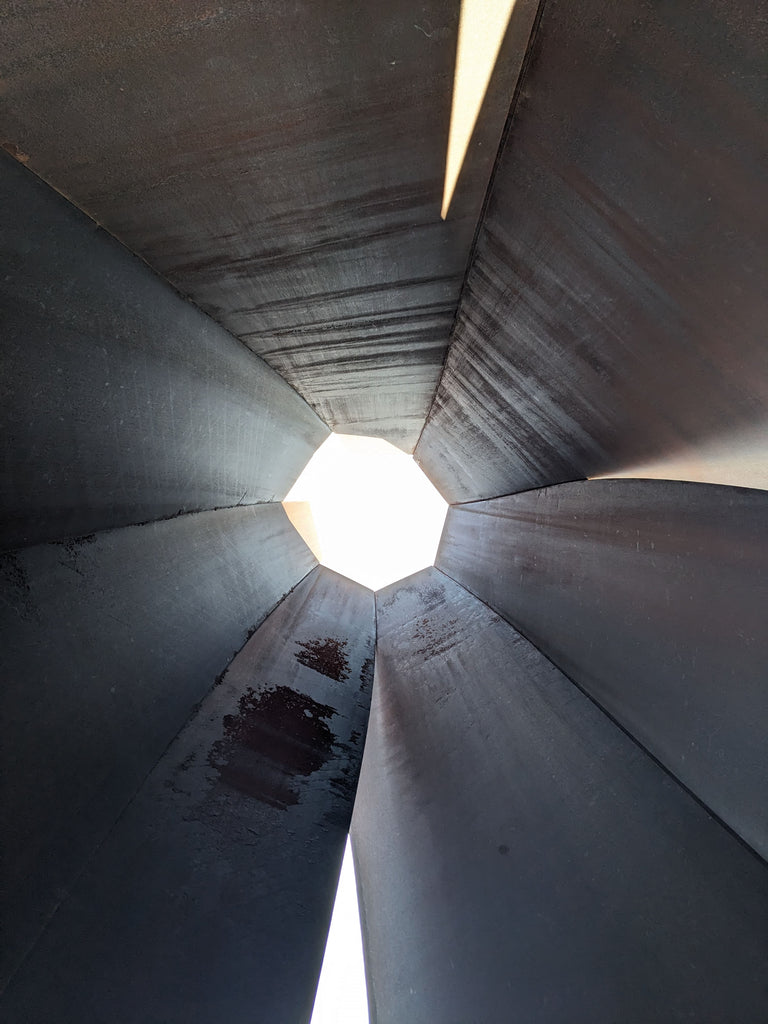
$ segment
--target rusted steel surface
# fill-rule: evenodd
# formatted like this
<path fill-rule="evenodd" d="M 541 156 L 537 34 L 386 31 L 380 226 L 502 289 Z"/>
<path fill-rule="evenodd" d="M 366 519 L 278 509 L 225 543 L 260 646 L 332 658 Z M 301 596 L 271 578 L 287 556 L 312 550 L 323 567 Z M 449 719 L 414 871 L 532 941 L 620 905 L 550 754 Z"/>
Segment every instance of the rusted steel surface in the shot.
<path fill-rule="evenodd" d="M 216 1024 L 223 1021 L 305 1024 L 309 1020 L 355 792 L 369 709 L 375 629 L 373 592 L 319 567 L 277 608 L 244 647 L 163 756 L 77 882 L 7 990 L 1 1005 L 3 1020 L 13 1024 L 35 1020 L 79 1024 L 85 1021 L 161 1021 L 165 1024 Z M 342 680 L 297 658 L 302 645 L 331 639 L 343 647 L 348 676 Z"/>
<path fill-rule="evenodd" d="M 542 655 L 496 614 L 433 568 L 377 593 L 377 654 L 373 704 L 353 824 L 353 840 L 362 904 L 373 1020 L 378 1024 L 454 1022 L 555 1024 L 668 1021 L 759 1021 L 768 1014 L 764 969 L 768 946 L 768 869 L 714 819 Z"/>
<path fill-rule="evenodd" d="M 714 446 L 716 454 L 730 443 L 739 454 L 743 436 L 768 431 L 768 354 L 764 335 L 768 311 L 768 198 L 765 169 L 768 152 L 768 95 L 764 74 L 768 22 L 752 0 L 662 4 L 639 0 L 619 4 L 546 2 L 521 95 L 501 157 L 460 308 L 445 370 L 416 457 L 449 502 L 473 500 L 621 470 L 671 456 L 682 465 Z M 748 463 L 741 484 L 753 485 Z"/>
<path fill-rule="evenodd" d="M 111 828 L 155 762 L 244 641 L 289 590 L 315 565 L 278 503 L 198 514 L 0 554 L 0 691 L 3 863 L 2 909 L 3 933 L 0 988 L 25 956 L 92 853 Z M 61 1020 L 60 1009 L 37 1017 L 31 1012 L 24 1020 Z M 116 1012 L 103 1019 L 127 1020 Z M 97 1019 L 84 1011 L 81 1021 Z"/>
<path fill-rule="evenodd" d="M 768 749 L 765 738 L 768 706 L 766 610 L 768 606 L 768 494 L 761 491 L 676 482 L 644 481 L 592 481 L 564 485 L 450 509 L 436 564 L 504 616 L 593 697 L 677 777 L 761 855 L 768 859 Z"/>
<path fill-rule="evenodd" d="M 91 0 L 62 12 L 58 4 L 14 5 L 0 16 L 2 99 L 0 142 L 83 208 L 279 371 L 333 427 L 350 432 L 380 434 L 410 450 L 416 442 L 439 376 L 483 196 L 536 3 L 520 0 L 448 221 L 439 219 L 459 13 L 459 0 L 352 4 L 335 0 L 279 2 L 185 0 L 184 4 Z"/>
<path fill-rule="evenodd" d="M 146 266 L 21 165 L 0 152 L 0 302 L 2 317 L 0 431 L 4 447 L 4 469 L 0 482 L 0 548 L 34 544 L 203 509 L 282 499 L 329 430 L 305 402 L 271 369 L 213 321 L 184 300 Z"/>

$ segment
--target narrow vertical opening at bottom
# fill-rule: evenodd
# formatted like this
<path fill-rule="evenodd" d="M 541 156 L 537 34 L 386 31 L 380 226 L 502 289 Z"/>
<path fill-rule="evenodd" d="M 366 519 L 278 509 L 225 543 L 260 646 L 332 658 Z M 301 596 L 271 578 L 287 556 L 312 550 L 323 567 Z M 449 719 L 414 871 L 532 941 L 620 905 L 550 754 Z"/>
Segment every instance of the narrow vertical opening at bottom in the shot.
<path fill-rule="evenodd" d="M 369 1017 L 362 940 L 355 874 L 350 840 L 348 836 L 327 943 L 311 1020 L 311 1024 L 369 1024 Z"/>

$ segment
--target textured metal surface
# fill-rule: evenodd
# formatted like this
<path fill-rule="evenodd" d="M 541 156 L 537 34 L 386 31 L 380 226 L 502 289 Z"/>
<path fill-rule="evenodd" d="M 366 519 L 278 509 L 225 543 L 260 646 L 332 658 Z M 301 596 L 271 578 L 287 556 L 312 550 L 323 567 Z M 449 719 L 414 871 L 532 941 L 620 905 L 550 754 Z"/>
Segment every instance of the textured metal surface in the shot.
<path fill-rule="evenodd" d="M 547 0 L 521 95 L 500 160 L 436 400 L 417 450 L 417 460 L 449 501 L 472 500 L 625 469 L 673 456 L 679 465 L 699 458 L 725 462 L 727 475 L 704 477 L 750 486 L 767 484 L 754 447 L 738 481 L 727 469 L 722 449 L 729 447 L 741 459 L 745 435 L 762 437 L 763 463 L 768 446 L 768 350 L 764 341 L 768 310 L 768 199 L 765 170 L 768 147 L 768 95 L 764 73 L 768 21 L 751 1 L 658 4 L 645 0 L 612 4 Z"/>
<path fill-rule="evenodd" d="M 0 692 L 3 862 L 2 982 L 21 960 L 85 863 L 178 730 L 246 637 L 315 563 L 278 504 L 186 515 L 169 521 L 105 532 L 81 540 L 33 547 L 0 556 Z M 26 1020 L 61 1020 L 58 1012 Z"/>
<path fill-rule="evenodd" d="M 374 1024 L 508 1024 L 511 1020 L 545 1024 L 646 1024 L 650 1021 L 758 1022 L 768 1015 L 765 968 L 768 951 L 768 869 L 724 829 L 541 654 L 487 607 L 433 568 L 377 594 L 377 651 L 373 706 L 352 827 L 362 901 Z"/>
<path fill-rule="evenodd" d="M 768 712 L 768 633 L 766 629 L 768 602 L 768 495 L 760 491 L 675 482 L 592 480 L 450 509 L 436 564 L 507 618 L 617 719 L 640 742 L 763 857 L 768 857 L 768 748 L 764 739 Z"/>
<path fill-rule="evenodd" d="M 325 569 L 317 569 L 277 608 L 240 653 L 156 767 L 83 874 L 7 992 L 2 1005 L 3 1020 L 11 1024 L 31 1021 L 190 1024 L 278 1024 L 305 1024 L 309 1020 L 355 791 L 370 701 L 375 627 L 373 593 Z"/>
<path fill-rule="evenodd" d="M 440 373 L 478 214 L 537 1 L 519 0 L 449 219 L 442 223 L 440 213 L 459 9 L 459 0 L 354 4 L 337 0 L 272 0 L 268 2 L 187 0 L 182 4 L 90 0 L 62 12 L 59 4 L 13 5 L 0 15 L 2 98 L 0 141 L 117 236 L 275 367 L 333 427 L 349 432 L 380 434 L 410 451 L 418 436 Z"/>
<path fill-rule="evenodd" d="M 328 431 L 315 414 L 277 374 L 221 328 L 181 298 L 142 263 L 27 170 L 3 153 L 0 158 L 0 304 L 2 323 L 0 354 L 0 428 L 5 460 L 0 485 L 0 548 L 32 544 L 207 508 L 282 499 Z"/>

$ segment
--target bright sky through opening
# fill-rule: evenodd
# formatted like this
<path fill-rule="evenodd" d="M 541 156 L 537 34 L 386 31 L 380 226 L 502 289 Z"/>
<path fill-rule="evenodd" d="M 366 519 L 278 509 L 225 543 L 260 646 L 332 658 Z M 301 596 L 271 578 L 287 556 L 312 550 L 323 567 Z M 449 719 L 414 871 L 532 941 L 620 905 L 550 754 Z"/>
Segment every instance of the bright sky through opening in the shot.
<path fill-rule="evenodd" d="M 355 876 L 350 842 L 348 838 L 313 1013 L 310 1024 L 368 1024 L 369 1019 L 361 932 Z"/>
<path fill-rule="evenodd" d="M 382 439 L 332 433 L 315 454 L 285 499 L 286 512 L 322 564 L 351 579 L 375 590 L 433 564 L 448 506 L 411 457 Z"/>
<path fill-rule="evenodd" d="M 458 39 L 444 189 L 441 217 L 446 218 L 458 179 L 511 16 L 515 0 L 462 0 Z"/>

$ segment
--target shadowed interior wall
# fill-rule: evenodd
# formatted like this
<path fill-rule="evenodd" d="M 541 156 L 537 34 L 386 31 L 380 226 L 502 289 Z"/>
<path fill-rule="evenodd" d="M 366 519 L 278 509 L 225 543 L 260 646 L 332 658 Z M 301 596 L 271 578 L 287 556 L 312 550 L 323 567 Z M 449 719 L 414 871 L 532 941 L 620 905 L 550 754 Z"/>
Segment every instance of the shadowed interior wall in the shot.
<path fill-rule="evenodd" d="M 64 18 L 55 6 L 15 6 L 2 14 L 0 142 L 80 206 L 281 373 L 335 430 L 382 436 L 410 451 L 417 440 L 441 371 L 476 223 L 538 0 L 518 0 L 447 221 L 440 217 L 460 0 L 391 0 L 385 5 L 309 0 L 229 0 L 214 7 L 206 0 L 158 4 L 153 0 L 101 0 L 72 7 Z"/>
<path fill-rule="evenodd" d="M 83 540 L 39 545 L 0 556 L 3 601 L 0 607 L 0 696 L 3 727 L 2 760 L 3 982 L 22 960 L 88 860 L 178 730 L 251 631 L 316 563 L 278 504 L 269 504 L 181 516 L 172 520 L 102 532 Z M 62 1019 L 53 1013 L 45 1020 Z"/>
<path fill-rule="evenodd" d="M 113 1020 L 150 1024 L 278 1024 L 305 1024 L 309 1019 L 355 792 L 370 703 L 375 633 L 373 592 L 320 567 L 303 580 L 251 638 L 163 756 L 87 866 L 8 989 L 3 1002 L 3 1020 L 77 1023 Z"/>
<path fill-rule="evenodd" d="M 415 457 L 449 502 L 488 498 L 563 481 L 612 473 L 669 457 L 684 479 L 690 462 L 694 478 L 767 488 L 768 350 L 765 341 L 768 300 L 763 271 L 768 262 L 768 205 L 765 200 L 765 168 L 768 155 L 768 97 L 764 73 L 768 23 L 752 1 L 677 3 L 546 0 L 528 67 L 500 156 L 464 289 L 441 382 Z"/>
<path fill-rule="evenodd" d="M 377 593 L 377 650 L 373 705 L 352 832 L 358 875 L 374 1024 L 508 1024 L 512 1020 L 558 1024 L 586 1021 L 646 1024 L 650 1021 L 759 1021 L 766 1016 L 765 964 L 768 953 L 768 868 L 711 816 L 536 649 L 490 609 L 434 568 Z"/>
<path fill-rule="evenodd" d="M 0 532 L 4 838 L 3 980 L 13 975 L 0 1018 L 14 1024 L 305 1024 L 320 961 L 362 742 L 373 655 L 372 595 L 319 569 L 277 505 L 329 428 L 382 435 L 411 451 L 429 412 L 416 455 L 450 501 L 468 501 L 654 463 L 766 487 L 767 372 L 765 19 L 748 0 L 518 1 L 447 221 L 439 219 L 460 0 L 352 4 L 343 0 L 89 1 L 9 5 L 0 11 L 0 147 L 0 223 L 2 327 Z M 500 614 L 435 569 L 384 593 L 379 604 L 381 670 L 355 830 L 375 1024 L 650 1024 L 763 1024 L 768 1018 L 768 869 L 726 826 L 768 854 L 765 820 L 765 496 L 736 489 L 588 482 L 451 510 L 440 564 Z M 487 198 L 482 198 L 535 9 L 541 12 Z M 296 586 L 217 688 L 212 686 L 256 626 Z"/>
<path fill-rule="evenodd" d="M 4 441 L 4 463 L 0 486 L 0 548 L 31 544 L 208 508 L 282 499 L 329 430 L 304 401 L 271 369 L 223 329 L 183 299 L 145 265 L 79 211 L 4 152 L 0 154 L 0 300 L 3 340 L 0 374 L 0 428 Z"/>
<path fill-rule="evenodd" d="M 669 481 L 591 481 L 563 485 L 450 509 L 436 564 L 504 616 L 612 715 L 700 799 L 761 854 L 768 857 L 765 807 L 768 800 L 768 751 L 764 738 L 768 715 L 766 610 L 768 606 L 768 495 L 762 491 Z"/>

